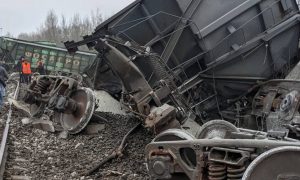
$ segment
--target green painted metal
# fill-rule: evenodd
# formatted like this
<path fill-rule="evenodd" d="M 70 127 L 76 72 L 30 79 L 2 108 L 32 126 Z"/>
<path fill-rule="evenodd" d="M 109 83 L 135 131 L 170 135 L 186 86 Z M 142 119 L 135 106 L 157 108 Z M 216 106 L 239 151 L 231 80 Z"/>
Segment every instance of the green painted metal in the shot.
<path fill-rule="evenodd" d="M 81 73 L 88 67 L 93 64 L 98 54 L 87 52 L 79 51 L 74 54 L 69 54 L 66 49 L 53 46 L 53 44 L 48 45 L 47 43 L 36 42 L 32 42 L 16 39 L 5 37 L 0 37 L 0 51 L 5 52 L 10 55 L 10 61 L 16 64 L 22 55 L 30 62 L 33 69 L 35 69 L 37 64 L 37 60 L 42 60 L 44 63 L 47 71 L 59 71 L 77 73 Z"/>

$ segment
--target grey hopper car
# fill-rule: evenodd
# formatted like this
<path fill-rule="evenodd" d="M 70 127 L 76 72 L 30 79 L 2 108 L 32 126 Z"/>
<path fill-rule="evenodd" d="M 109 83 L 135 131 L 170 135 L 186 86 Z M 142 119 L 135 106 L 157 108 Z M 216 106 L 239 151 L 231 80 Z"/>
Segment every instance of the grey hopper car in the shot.
<path fill-rule="evenodd" d="M 213 111 L 227 104 L 242 95 L 259 82 L 270 79 L 284 77 L 298 60 L 299 20 L 299 10 L 295 0 L 237 0 L 233 1 L 215 0 L 137 0 L 97 27 L 94 33 L 90 37 L 94 38 L 106 36 L 110 36 L 119 39 L 128 45 L 143 47 L 157 54 L 162 62 L 167 66 L 166 70 L 174 76 L 179 92 L 189 99 L 188 104 L 199 114 L 205 111 Z M 159 81 L 162 77 L 157 72 L 161 69 L 145 60 L 134 62 L 148 80 Z M 91 46 L 95 45 L 86 38 L 86 42 Z M 128 53 L 128 57 L 136 55 Z"/>

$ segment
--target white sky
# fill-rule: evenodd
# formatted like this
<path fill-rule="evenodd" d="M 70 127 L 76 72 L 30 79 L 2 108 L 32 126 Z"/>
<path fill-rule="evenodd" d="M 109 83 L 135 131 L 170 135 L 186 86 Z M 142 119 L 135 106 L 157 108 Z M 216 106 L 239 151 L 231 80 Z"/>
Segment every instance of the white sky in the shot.
<path fill-rule="evenodd" d="M 0 0 L 0 29 L 0 36 L 5 34 L 9 32 L 15 36 L 22 32 L 27 32 L 25 33 L 36 31 L 39 26 L 43 23 L 47 14 L 49 10 L 53 9 L 58 16 L 65 15 L 67 19 L 70 19 L 75 13 L 79 13 L 81 17 L 89 16 L 91 13 L 91 11 L 95 11 L 99 9 L 106 18 L 116 13 L 120 10 L 125 7 L 129 4 L 135 0 Z"/>

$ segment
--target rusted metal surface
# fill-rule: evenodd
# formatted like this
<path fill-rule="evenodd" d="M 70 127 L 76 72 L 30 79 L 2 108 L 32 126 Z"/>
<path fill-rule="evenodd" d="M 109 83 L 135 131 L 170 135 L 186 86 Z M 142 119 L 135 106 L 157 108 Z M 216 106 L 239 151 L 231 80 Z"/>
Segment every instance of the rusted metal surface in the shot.
<path fill-rule="evenodd" d="M 82 87 L 82 77 L 79 75 L 71 74 L 69 77 L 63 76 L 48 75 L 36 77 L 30 85 L 25 96 L 24 101 L 31 105 L 31 115 L 35 117 L 41 116 L 44 112 L 46 108 L 54 111 L 54 121 L 60 122 L 63 128 L 71 134 L 75 134 L 83 130 L 91 118 L 93 114 L 96 102 L 96 100 L 93 92 L 91 89 Z"/>
<path fill-rule="evenodd" d="M 258 179 L 262 178 L 266 179 L 283 178 L 299 178 L 298 171 L 295 167 L 298 167 L 300 153 L 292 149 L 284 148 L 287 146 L 293 146 L 300 147 L 299 134 L 299 102 L 298 98 L 299 88 L 299 81 L 295 80 L 280 80 L 273 80 L 263 84 L 251 95 L 247 96 L 253 102 L 242 108 L 248 114 L 240 114 L 241 122 L 246 121 L 242 118 L 249 118 L 253 120 L 259 121 L 258 129 L 265 132 L 255 131 L 236 127 L 227 121 L 217 120 L 210 121 L 199 127 L 199 131 L 196 135 L 194 140 L 185 141 L 179 140 L 175 142 L 171 142 L 166 139 L 162 142 L 151 142 L 146 149 L 146 155 L 148 166 L 154 166 L 155 163 L 163 163 L 167 167 L 166 161 L 161 161 L 162 157 L 156 155 L 152 157 L 152 153 L 159 150 L 168 152 L 167 157 L 171 156 L 172 161 L 168 160 L 168 168 L 161 170 L 162 174 L 166 174 L 173 179 L 183 176 L 189 179 L 242 179 Z M 159 179 L 163 179 L 168 176 L 158 174 L 149 167 L 149 172 L 151 176 Z M 187 160 L 182 153 L 187 150 L 193 151 L 194 156 L 189 155 Z M 284 153 L 280 154 L 280 151 L 272 150 L 274 148 L 285 149 Z M 292 164 L 281 169 L 282 163 Z M 266 174 L 265 170 L 269 168 L 274 169 Z M 284 159 L 296 159 L 293 163 Z M 271 152 L 275 153 L 269 158 L 267 158 Z M 197 162 L 191 165 L 186 162 Z M 247 166 L 253 162 L 255 165 Z M 258 162 L 260 167 L 255 167 Z"/>
<path fill-rule="evenodd" d="M 151 71 L 147 72 L 142 72 L 139 68 L 138 61 L 142 62 L 146 57 L 149 61 L 156 56 L 154 55 L 147 55 L 145 49 L 138 47 L 135 50 L 122 45 L 122 48 L 139 53 L 139 55 L 134 57 L 127 57 L 123 51 L 117 48 L 120 45 L 114 43 L 111 39 L 102 39 L 95 48 L 102 52 L 102 57 L 106 59 L 111 66 L 113 70 L 119 77 L 122 82 L 124 89 L 121 102 L 124 104 L 128 111 L 132 112 L 144 120 L 145 127 L 155 130 L 156 132 L 160 132 L 165 129 L 179 127 L 179 123 L 177 119 L 179 113 L 184 113 L 177 110 L 183 108 L 178 105 L 176 109 L 173 105 L 169 105 L 167 101 L 169 101 L 168 98 L 176 99 L 179 94 L 176 91 L 172 92 L 172 87 L 173 83 L 167 78 L 166 80 L 162 79 L 158 81 L 162 74 L 168 76 L 168 74 L 163 71 L 159 73 L 160 75 L 155 75 Z M 156 68 L 160 64 L 155 64 Z"/>
<path fill-rule="evenodd" d="M 253 161 L 249 166 L 243 177 L 243 179 L 248 180 L 255 180 L 261 178 L 259 177 L 263 177 L 266 179 L 290 180 L 295 180 L 300 179 L 300 174 L 299 170 L 300 160 L 299 162 L 300 156 L 300 147 L 292 147 L 286 146 L 288 147 L 279 147 L 268 151 L 262 154 Z M 268 171 L 266 174 L 266 169 L 272 169 L 272 171 Z"/>
<path fill-rule="evenodd" d="M 297 176 L 298 171 L 294 168 L 286 166 L 283 171 L 279 162 L 280 161 L 273 161 L 278 163 L 265 162 L 261 154 L 265 152 L 267 153 L 275 148 L 280 148 L 288 146 L 300 147 L 300 141 L 293 142 L 285 140 L 271 138 L 266 136 L 257 137 L 256 134 L 242 132 L 245 136 L 241 139 L 241 134 L 237 135 L 228 129 L 228 134 L 232 134 L 226 138 L 228 139 L 222 139 L 217 134 L 214 138 L 206 139 L 177 140 L 152 141 L 146 148 L 146 156 L 149 173 L 154 179 L 177 179 L 179 178 L 197 180 L 214 179 L 241 179 L 246 171 L 251 171 L 247 169 L 252 167 L 248 165 L 254 160 L 257 161 L 257 156 L 265 164 L 272 163 L 272 169 L 282 170 L 281 174 L 276 172 L 266 172 L 269 167 L 267 164 L 264 168 L 260 168 L 265 174 L 261 173 L 255 177 L 259 179 L 266 177 L 266 179 L 274 179 L 268 177 L 273 177 L 277 175 Z M 300 152 L 296 151 L 295 153 L 290 153 L 287 150 L 286 154 L 296 159 L 295 161 L 299 163 Z M 156 170 L 159 164 L 159 171 Z M 284 159 L 284 155 L 280 156 Z M 217 132 L 218 128 L 214 130 Z M 298 163 L 292 163 L 296 165 Z"/>
<path fill-rule="evenodd" d="M 68 103 L 67 107 L 65 106 L 59 111 L 53 115 L 58 116 L 62 126 L 64 129 L 73 134 L 75 134 L 79 132 L 84 129 L 86 125 L 87 125 L 93 114 L 96 101 L 93 93 L 90 89 L 86 88 L 82 88 L 74 91 L 68 96 L 68 100 L 63 103 L 63 104 Z"/>

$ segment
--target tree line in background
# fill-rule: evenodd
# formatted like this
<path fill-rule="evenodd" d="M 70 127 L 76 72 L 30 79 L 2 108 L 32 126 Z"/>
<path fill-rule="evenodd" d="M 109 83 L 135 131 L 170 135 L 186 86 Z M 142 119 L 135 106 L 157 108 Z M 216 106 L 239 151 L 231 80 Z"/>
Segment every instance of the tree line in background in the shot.
<path fill-rule="evenodd" d="M 21 39 L 31 41 L 47 41 L 55 43 L 59 46 L 63 47 L 63 42 L 70 40 L 78 41 L 82 40 L 82 36 L 92 33 L 96 26 L 103 22 L 103 17 L 98 8 L 95 12 L 93 10 L 90 15 L 86 17 L 82 17 L 78 14 L 75 14 L 71 19 L 67 20 L 65 16 L 63 15 L 59 17 L 52 9 L 48 13 L 44 23 L 40 26 L 36 32 L 28 33 L 23 33 L 19 34 L 18 39 Z"/>

